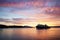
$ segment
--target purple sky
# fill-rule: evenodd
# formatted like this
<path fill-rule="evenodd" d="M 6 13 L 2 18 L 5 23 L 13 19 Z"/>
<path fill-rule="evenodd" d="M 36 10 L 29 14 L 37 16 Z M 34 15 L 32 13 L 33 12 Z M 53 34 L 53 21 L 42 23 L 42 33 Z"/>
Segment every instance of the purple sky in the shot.
<path fill-rule="evenodd" d="M 34 26 L 38 24 L 46 24 L 50 26 L 59 25 L 60 25 L 60 0 L 0 0 L 0 24 L 12 25 L 16 24 L 17 25 L 29 25 Z"/>

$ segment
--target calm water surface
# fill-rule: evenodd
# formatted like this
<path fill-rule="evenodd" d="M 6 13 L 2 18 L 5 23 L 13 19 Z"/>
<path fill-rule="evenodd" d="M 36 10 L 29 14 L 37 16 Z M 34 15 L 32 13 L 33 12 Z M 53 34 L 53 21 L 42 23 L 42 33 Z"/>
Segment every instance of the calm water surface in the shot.
<path fill-rule="evenodd" d="M 0 39 L 3 40 L 60 40 L 60 28 L 56 28 L 44 29 L 38 30 L 35 28 L 11 28 L 7 29 L 0 29 Z"/>

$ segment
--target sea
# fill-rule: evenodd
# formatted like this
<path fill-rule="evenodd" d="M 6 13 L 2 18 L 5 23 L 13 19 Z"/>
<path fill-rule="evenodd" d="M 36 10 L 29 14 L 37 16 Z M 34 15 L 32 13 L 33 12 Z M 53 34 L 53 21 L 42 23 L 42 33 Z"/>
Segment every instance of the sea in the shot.
<path fill-rule="evenodd" d="M 0 40 L 60 40 L 60 28 L 55 28 L 43 29 L 30 28 L 3 28 L 5 29 L 0 28 Z"/>

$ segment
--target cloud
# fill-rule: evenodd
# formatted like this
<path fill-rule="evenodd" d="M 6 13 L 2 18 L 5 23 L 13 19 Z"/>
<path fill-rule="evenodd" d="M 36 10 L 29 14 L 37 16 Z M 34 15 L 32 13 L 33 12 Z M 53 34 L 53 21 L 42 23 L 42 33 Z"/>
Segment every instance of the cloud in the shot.
<path fill-rule="evenodd" d="M 59 21 L 60 23 L 59 19 L 60 21 L 60 0 L 0 0 L 0 22 L 10 23 L 17 24 L 26 24 L 39 23 L 48 23 L 46 24 L 51 23 L 49 24 L 54 23 L 55 23 L 55 22 L 60 24 Z M 9 19 L 6 19 L 7 18 Z"/>
<path fill-rule="evenodd" d="M 26 9 L 34 8 L 47 7 L 60 7 L 60 1 L 58 0 L 0 0 L 0 6 L 11 7 L 19 8 Z"/>
<path fill-rule="evenodd" d="M 10 23 L 13 22 L 9 19 L 0 18 L 0 22 Z"/>

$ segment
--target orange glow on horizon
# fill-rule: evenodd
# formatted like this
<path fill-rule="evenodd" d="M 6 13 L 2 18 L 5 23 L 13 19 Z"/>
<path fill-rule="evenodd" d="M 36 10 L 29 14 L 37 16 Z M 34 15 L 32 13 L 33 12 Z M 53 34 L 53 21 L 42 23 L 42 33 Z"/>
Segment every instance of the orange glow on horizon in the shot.
<path fill-rule="evenodd" d="M 9 24 L 5 23 L 1 23 L 7 25 L 9 25 L 7 26 L 12 25 L 23 26 L 29 26 L 36 27 L 37 24 L 43 24 L 43 25 L 47 24 L 49 26 L 59 26 L 54 23 L 44 22 L 31 22 L 33 23 L 29 23 L 17 24 L 7 23 Z"/>

